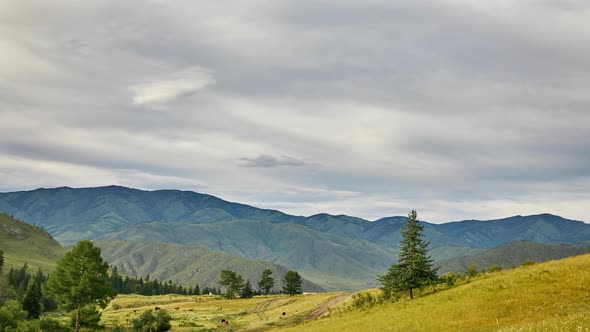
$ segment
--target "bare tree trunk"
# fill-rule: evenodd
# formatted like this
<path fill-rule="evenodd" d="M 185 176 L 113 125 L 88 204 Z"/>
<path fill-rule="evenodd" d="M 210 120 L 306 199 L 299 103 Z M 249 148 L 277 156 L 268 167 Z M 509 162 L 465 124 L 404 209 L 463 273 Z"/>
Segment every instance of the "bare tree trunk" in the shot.
<path fill-rule="evenodd" d="M 410 299 L 411 299 L 415 298 L 413 296 L 413 290 L 411 287 L 409 290 L 409 295 Z"/>
<path fill-rule="evenodd" d="M 82 306 L 78 305 L 76 317 L 75 330 L 75 332 L 79 332 L 80 324 L 81 307 Z"/>

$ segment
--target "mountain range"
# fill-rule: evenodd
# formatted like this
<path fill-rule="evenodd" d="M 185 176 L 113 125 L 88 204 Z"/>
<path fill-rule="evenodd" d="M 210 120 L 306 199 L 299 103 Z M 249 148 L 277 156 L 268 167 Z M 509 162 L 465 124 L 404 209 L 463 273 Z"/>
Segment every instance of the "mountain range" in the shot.
<path fill-rule="evenodd" d="M 189 191 L 171 190 L 147 191 L 116 186 L 93 188 L 58 188 L 4 193 L 0 193 L 0 210 L 22 220 L 43 226 L 56 240 L 65 245 L 72 244 L 81 239 L 88 239 L 104 241 L 156 242 L 199 246 L 247 258 L 263 260 L 300 271 L 309 280 L 327 289 L 358 289 L 374 283 L 376 276 L 383 273 L 396 259 L 401 227 L 406 221 L 406 217 L 389 217 L 371 221 L 349 216 L 320 214 L 307 217 L 290 215 L 275 210 L 261 209 L 247 205 L 229 202 L 213 196 Z M 518 216 L 489 221 L 468 220 L 439 224 L 423 222 L 425 235 L 430 244 L 431 254 L 438 263 L 454 258 L 477 255 L 488 249 L 500 247 L 516 241 L 533 241 L 539 243 L 564 243 L 580 247 L 590 245 L 590 225 L 549 214 Z"/>

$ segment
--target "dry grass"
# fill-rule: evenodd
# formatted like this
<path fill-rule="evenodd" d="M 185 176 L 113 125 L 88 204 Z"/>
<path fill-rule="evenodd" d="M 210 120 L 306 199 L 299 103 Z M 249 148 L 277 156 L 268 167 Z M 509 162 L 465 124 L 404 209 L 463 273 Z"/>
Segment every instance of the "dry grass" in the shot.
<path fill-rule="evenodd" d="M 311 322 L 292 328 L 286 328 L 284 331 L 475 331 L 590 331 L 590 255 L 576 257 L 484 275 L 467 284 L 445 290 L 411 301 L 407 300 L 376 306 L 364 311 L 352 311 Z"/>
<path fill-rule="evenodd" d="M 101 323 L 109 327 L 119 326 L 130 327 L 132 319 L 137 318 L 144 310 L 155 310 L 156 306 L 166 310 L 172 315 L 173 331 L 195 331 L 211 329 L 221 329 L 226 331 L 239 330 L 265 330 L 281 326 L 290 326 L 302 322 L 314 310 L 344 293 L 321 293 L 295 296 L 291 297 L 282 295 L 260 296 L 250 299 L 226 300 L 216 296 L 186 296 L 174 295 L 156 296 L 120 295 L 103 311 Z M 224 326 L 219 322 L 223 319 L 229 320 L 229 326 Z"/>

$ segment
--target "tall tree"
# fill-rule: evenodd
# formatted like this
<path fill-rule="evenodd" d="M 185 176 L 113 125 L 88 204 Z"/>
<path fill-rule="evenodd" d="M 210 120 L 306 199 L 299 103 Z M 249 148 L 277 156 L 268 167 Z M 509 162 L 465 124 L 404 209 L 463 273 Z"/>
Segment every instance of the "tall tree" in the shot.
<path fill-rule="evenodd" d="M 301 288 L 302 280 L 300 275 L 295 271 L 288 271 L 285 275 L 283 279 L 284 286 L 283 288 L 283 292 L 292 296 L 296 294 L 301 294 Z"/>
<path fill-rule="evenodd" d="M 275 281 L 272 275 L 273 271 L 268 268 L 264 269 L 261 275 L 260 281 L 258 283 L 259 289 L 263 291 L 265 295 L 268 295 L 270 291 L 274 286 L 275 285 Z"/>
<path fill-rule="evenodd" d="M 243 280 L 241 276 L 235 272 L 230 270 L 222 270 L 221 273 L 219 284 L 226 287 L 226 291 L 224 295 L 227 299 L 232 299 L 236 298 L 242 288 L 243 288 L 244 284 Z"/>
<path fill-rule="evenodd" d="M 377 277 L 383 286 L 382 288 L 387 295 L 393 292 L 401 292 L 408 291 L 410 299 L 413 299 L 413 291 L 431 283 L 437 280 L 436 269 L 431 268 L 433 261 L 427 253 L 428 242 L 423 239 L 423 227 L 419 222 L 416 211 L 412 210 L 409 214 L 407 223 L 401 229 L 402 239 L 400 243 L 399 257 L 398 264 L 393 264 L 386 275 Z"/>
<path fill-rule="evenodd" d="M 47 289 L 58 302 L 70 310 L 76 310 L 76 316 L 75 331 L 78 332 L 80 327 L 80 314 L 83 307 L 89 305 L 98 306 L 104 308 L 115 295 L 110 279 L 107 273 L 108 268 L 108 264 L 103 261 L 100 248 L 93 246 L 92 242 L 85 240 L 77 243 L 72 250 L 65 254 L 58 262 L 56 269 L 49 277 L 46 285 Z"/>
<path fill-rule="evenodd" d="M 22 307 L 28 314 L 28 318 L 37 319 L 39 318 L 41 311 L 41 301 L 42 295 L 40 286 L 35 282 L 31 282 L 26 292 L 23 300 Z"/>

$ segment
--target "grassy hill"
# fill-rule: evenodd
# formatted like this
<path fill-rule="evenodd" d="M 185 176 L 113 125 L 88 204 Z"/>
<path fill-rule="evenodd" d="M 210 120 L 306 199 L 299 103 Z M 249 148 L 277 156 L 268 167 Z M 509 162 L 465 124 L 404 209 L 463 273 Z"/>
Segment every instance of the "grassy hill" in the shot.
<path fill-rule="evenodd" d="M 395 303 L 379 305 L 370 309 L 347 312 L 293 327 L 280 330 L 282 331 L 446 331 L 588 331 L 590 326 L 590 302 L 588 298 L 590 291 L 590 255 L 583 255 L 484 275 L 469 283 L 412 300 L 405 300 Z"/>
<path fill-rule="evenodd" d="M 552 260 L 583 254 L 590 252 L 590 248 L 586 247 L 582 248 L 565 244 L 544 244 L 527 241 L 519 241 L 497 248 L 486 250 L 478 254 L 467 257 L 458 257 L 447 260 L 440 263 L 439 273 L 443 273 L 452 271 L 462 273 L 472 264 L 477 265 L 478 269 L 486 269 L 493 265 L 501 266 L 504 268 L 509 268 L 513 266 L 518 266 L 526 261 L 542 262 Z"/>
<path fill-rule="evenodd" d="M 9 269 L 12 267 L 21 267 L 26 261 L 31 268 L 36 269 L 40 267 L 45 271 L 52 270 L 55 266 L 56 262 L 66 251 L 59 243 L 50 236 L 47 232 L 40 228 L 17 220 L 5 214 L 0 213 L 0 249 L 4 252 L 5 264 L 5 269 Z"/>
<path fill-rule="evenodd" d="M 153 279 L 165 281 L 172 280 L 176 283 L 192 286 L 198 283 L 202 289 L 204 286 L 213 287 L 219 287 L 218 282 L 222 270 L 228 269 L 238 272 L 245 280 L 249 279 L 255 288 L 262 272 L 266 268 L 270 268 L 276 281 L 275 290 L 279 291 L 283 287 L 282 280 L 284 274 L 289 270 L 285 267 L 257 260 L 233 256 L 226 253 L 187 245 L 153 242 L 132 242 L 126 241 L 106 242 L 94 241 L 95 245 L 101 248 L 102 257 L 110 264 L 117 266 L 120 271 L 126 274 L 139 277 L 144 277 L 148 275 Z M 301 288 L 307 292 L 322 292 L 322 288 L 304 279 Z"/>

